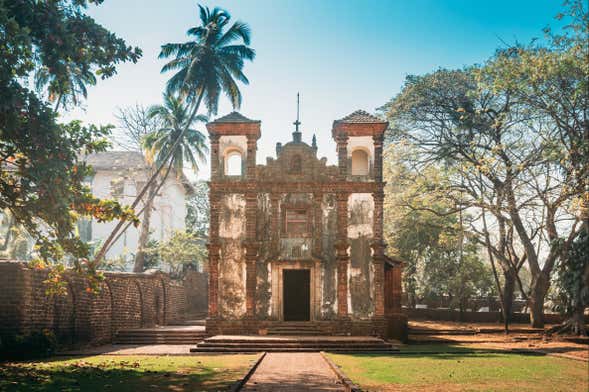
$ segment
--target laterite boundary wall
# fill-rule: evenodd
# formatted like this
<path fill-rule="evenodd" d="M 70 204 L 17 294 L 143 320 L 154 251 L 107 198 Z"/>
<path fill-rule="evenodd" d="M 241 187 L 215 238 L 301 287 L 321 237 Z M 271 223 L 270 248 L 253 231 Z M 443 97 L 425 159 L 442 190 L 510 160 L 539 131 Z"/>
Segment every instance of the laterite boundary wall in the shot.
<path fill-rule="evenodd" d="M 87 286 L 83 278 L 71 272 L 67 272 L 63 275 L 67 285 L 67 296 L 46 296 L 46 287 L 47 271 L 28 268 L 23 262 L 0 262 L 0 334 L 26 334 L 36 331 L 48 330 L 53 331 L 59 343 L 65 345 L 85 343 L 96 344 L 111 342 L 115 334 L 121 329 L 147 327 L 177 323 L 182 321 L 186 310 L 186 295 L 184 287 L 171 281 L 167 275 L 162 273 L 129 273 L 105 272 L 105 279 L 101 284 L 99 293 L 95 294 L 86 290 Z"/>

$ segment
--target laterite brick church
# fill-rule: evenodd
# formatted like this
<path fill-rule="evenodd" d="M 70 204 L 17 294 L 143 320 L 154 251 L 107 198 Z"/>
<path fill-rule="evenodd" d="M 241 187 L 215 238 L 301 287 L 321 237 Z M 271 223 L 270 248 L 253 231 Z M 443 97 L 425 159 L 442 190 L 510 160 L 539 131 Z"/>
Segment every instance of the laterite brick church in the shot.
<path fill-rule="evenodd" d="M 338 166 L 328 166 L 325 158 L 318 158 L 315 138 L 310 146 L 303 142 L 297 118 L 291 142 L 276 145 L 276 158 L 267 158 L 266 165 L 256 165 L 257 142 L 261 135 L 261 123 L 234 112 L 207 124 L 211 143 L 209 275 L 209 298 L 207 328 L 208 334 L 262 334 L 277 327 L 287 332 L 305 331 L 336 334 L 393 336 L 403 328 L 404 319 L 401 314 L 401 263 L 386 257 L 383 239 L 383 192 L 382 167 L 383 137 L 387 123 L 363 111 L 357 111 L 333 123 L 332 135 L 337 144 Z"/>

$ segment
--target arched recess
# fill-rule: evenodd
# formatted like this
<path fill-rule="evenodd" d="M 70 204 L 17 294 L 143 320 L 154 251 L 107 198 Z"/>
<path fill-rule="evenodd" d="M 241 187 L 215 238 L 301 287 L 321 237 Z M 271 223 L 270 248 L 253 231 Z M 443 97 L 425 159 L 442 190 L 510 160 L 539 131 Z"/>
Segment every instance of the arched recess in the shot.
<path fill-rule="evenodd" d="M 369 175 L 370 165 L 370 157 L 369 152 L 361 148 L 357 148 L 352 151 L 351 158 L 351 174 L 361 176 Z"/>
<path fill-rule="evenodd" d="M 229 176 L 241 176 L 243 173 L 243 155 L 242 151 L 234 147 L 225 150 L 224 155 L 224 175 Z"/>

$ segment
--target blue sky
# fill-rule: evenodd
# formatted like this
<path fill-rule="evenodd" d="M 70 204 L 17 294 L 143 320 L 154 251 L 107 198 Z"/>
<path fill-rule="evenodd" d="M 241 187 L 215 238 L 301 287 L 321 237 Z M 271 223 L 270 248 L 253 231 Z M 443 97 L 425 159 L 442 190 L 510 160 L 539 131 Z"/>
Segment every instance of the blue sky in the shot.
<path fill-rule="evenodd" d="M 259 142 L 258 163 L 264 163 L 266 156 L 273 156 L 276 142 L 290 140 L 296 113 L 296 93 L 301 92 L 301 119 L 304 140 L 309 142 L 313 133 L 317 134 L 320 156 L 326 156 L 332 164 L 335 160 L 335 147 L 330 134 L 332 121 L 360 108 L 372 112 L 401 90 L 405 75 L 426 73 L 440 67 L 455 68 L 482 62 L 505 43 L 523 42 L 542 37 L 541 29 L 549 24 L 557 25 L 553 18 L 561 9 L 560 0 L 414 0 L 346 1 L 324 0 L 225 0 L 199 2 L 210 7 L 219 6 L 228 10 L 234 18 L 250 23 L 252 31 L 252 47 L 258 52 L 255 61 L 246 65 L 245 72 L 251 84 L 242 88 L 244 101 L 240 112 L 251 118 L 262 120 L 262 137 Z M 166 80 L 171 76 L 159 72 L 165 61 L 157 59 L 161 43 L 186 41 L 185 31 L 198 23 L 197 2 L 188 0 L 146 1 L 132 0 L 107 0 L 99 7 L 90 6 L 88 13 L 100 23 L 123 38 L 130 44 L 143 48 L 143 58 L 136 64 L 122 64 L 117 75 L 91 88 L 84 109 L 69 113 L 65 118 L 80 118 L 89 123 L 116 124 L 115 109 L 140 103 L 146 105 L 159 103 Z M 220 105 L 219 116 L 233 110 L 224 98 Z M 207 178 L 210 171 L 206 168 L 197 177 Z"/>

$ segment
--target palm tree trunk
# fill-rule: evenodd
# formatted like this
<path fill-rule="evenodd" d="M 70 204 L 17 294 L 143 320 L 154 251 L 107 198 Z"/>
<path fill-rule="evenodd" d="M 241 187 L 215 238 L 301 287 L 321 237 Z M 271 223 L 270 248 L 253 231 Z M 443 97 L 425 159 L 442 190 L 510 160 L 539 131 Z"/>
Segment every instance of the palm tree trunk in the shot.
<path fill-rule="evenodd" d="M 198 98 L 190 117 L 185 127 L 178 136 L 168 153 L 158 166 L 157 169 L 150 178 L 141 191 L 136 197 L 131 206 L 133 209 L 137 206 L 144 195 L 154 182 L 164 166 L 173 155 L 182 138 L 194 120 L 201 102 L 204 95 L 204 89 L 201 88 L 200 92 L 198 94 Z M 110 245 L 115 236 L 124 224 L 125 220 L 121 219 L 117 224 L 96 255 L 93 261 L 95 267 L 104 257 L 107 249 Z"/>
<path fill-rule="evenodd" d="M 134 264 L 133 272 L 143 272 L 145 268 L 145 249 L 147 245 L 149 237 L 150 221 L 155 196 L 157 191 L 157 187 L 155 182 L 153 182 L 150 188 L 144 207 L 143 220 L 142 219 L 141 229 L 138 241 L 138 246 Z M 162 183 L 166 180 L 164 179 Z"/>

